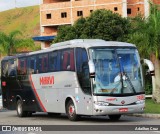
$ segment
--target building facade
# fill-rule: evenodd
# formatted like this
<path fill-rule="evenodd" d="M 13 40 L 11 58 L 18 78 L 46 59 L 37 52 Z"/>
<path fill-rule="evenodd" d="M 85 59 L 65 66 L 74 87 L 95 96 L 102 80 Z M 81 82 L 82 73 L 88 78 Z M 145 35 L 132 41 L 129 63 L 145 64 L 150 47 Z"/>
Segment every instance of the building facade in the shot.
<path fill-rule="evenodd" d="M 152 1 L 156 4 L 160 4 L 160 0 L 154 0 Z"/>
<path fill-rule="evenodd" d="M 146 17 L 149 15 L 149 5 L 148 0 L 127 0 L 127 16 L 129 17 L 133 17 L 137 15 L 138 14 L 140 14 Z"/>
<path fill-rule="evenodd" d="M 40 6 L 40 16 L 41 36 L 34 39 L 42 42 L 41 48 L 49 47 L 51 42 L 57 34 L 57 32 L 58 26 L 63 25 L 72 25 L 77 19 L 81 17 L 85 17 L 89 16 L 91 12 L 97 9 L 107 9 L 119 14 L 124 17 L 130 17 L 138 15 L 136 14 L 141 14 L 147 17 L 149 14 L 149 5 L 148 0 L 42 0 L 42 4 Z M 155 3 L 160 3 L 159 0 L 154 0 Z"/>

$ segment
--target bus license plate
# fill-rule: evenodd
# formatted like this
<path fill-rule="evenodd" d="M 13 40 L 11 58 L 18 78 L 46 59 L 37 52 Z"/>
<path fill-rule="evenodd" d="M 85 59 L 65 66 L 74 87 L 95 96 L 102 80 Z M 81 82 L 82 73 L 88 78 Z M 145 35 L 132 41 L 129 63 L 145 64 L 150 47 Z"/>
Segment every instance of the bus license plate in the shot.
<path fill-rule="evenodd" d="M 128 108 L 121 108 L 120 107 L 119 112 L 128 112 Z"/>

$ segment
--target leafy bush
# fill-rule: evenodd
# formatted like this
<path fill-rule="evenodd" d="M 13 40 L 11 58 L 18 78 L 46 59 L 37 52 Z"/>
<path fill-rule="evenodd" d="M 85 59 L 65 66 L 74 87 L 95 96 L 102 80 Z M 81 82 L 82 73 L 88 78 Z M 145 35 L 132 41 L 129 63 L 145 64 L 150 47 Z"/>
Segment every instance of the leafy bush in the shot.
<path fill-rule="evenodd" d="M 93 12 L 92 13 L 89 17 L 83 18 L 78 19 L 74 24 L 73 26 L 66 25 L 58 28 L 58 34 L 54 42 L 59 42 L 74 39 L 80 39 L 84 38 L 91 39 L 101 39 L 109 41 L 115 40 L 113 41 L 125 41 L 127 40 L 131 25 L 130 26 L 130 21 L 126 18 L 121 17 L 120 15 L 109 10 L 101 9 L 102 10 L 97 10 Z"/>

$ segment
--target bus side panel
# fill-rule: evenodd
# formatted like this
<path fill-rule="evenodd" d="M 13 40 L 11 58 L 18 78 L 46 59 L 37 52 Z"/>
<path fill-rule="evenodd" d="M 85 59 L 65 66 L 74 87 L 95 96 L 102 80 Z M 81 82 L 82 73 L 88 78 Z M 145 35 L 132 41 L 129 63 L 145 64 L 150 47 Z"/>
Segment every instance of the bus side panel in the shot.
<path fill-rule="evenodd" d="M 39 74 L 35 74 L 31 75 L 31 78 L 30 78 L 33 83 L 32 87 L 33 85 L 35 91 L 33 92 L 36 92 L 39 99 L 38 101 L 43 109 L 43 111 L 51 112 L 56 113 L 65 113 L 65 104 L 66 94 L 75 97 L 75 87 L 78 87 L 76 86 L 75 77 L 75 73 L 73 72 L 68 71 L 64 71 L 62 72 L 47 73 Z M 69 92 L 64 95 L 62 93 L 67 91 Z"/>
<path fill-rule="evenodd" d="M 30 81 L 30 76 L 18 76 L 18 77 L 20 88 L 17 90 L 16 95 L 21 97 L 22 100 L 24 105 L 24 110 L 27 111 L 32 111 L 37 112 L 35 111 L 42 112 L 43 110 L 40 105 L 38 99 L 37 101 L 37 97 L 34 91 L 34 87 L 32 85 L 32 81 Z"/>
<path fill-rule="evenodd" d="M 39 111 L 39 112 L 43 111 L 43 110 L 40 105 L 34 92 L 34 90 L 32 86 L 32 84 L 29 79 L 28 76 L 18 76 L 18 80 L 15 79 L 10 77 L 11 78 L 2 77 L 2 93 L 3 103 L 3 107 L 10 110 L 15 110 L 16 108 L 17 97 L 21 97 L 20 98 L 23 102 L 23 107 L 25 111 Z M 20 86 L 17 86 L 18 85 Z"/>
<path fill-rule="evenodd" d="M 1 79 L 2 81 L 1 85 L 2 83 L 2 94 L 3 104 L 3 108 L 5 108 L 11 110 L 15 110 L 16 108 L 16 98 L 15 100 L 16 92 L 15 93 L 16 89 L 11 88 L 10 83 L 13 83 L 13 81 L 12 81 L 7 78 L 3 78 Z"/>
<path fill-rule="evenodd" d="M 77 110 L 77 114 L 90 115 L 92 115 L 92 97 L 91 95 L 87 95 L 83 93 L 78 84 L 77 81 L 75 72 L 65 71 L 61 71 L 63 72 L 46 73 L 40 74 L 33 74 L 29 77 L 32 77 L 30 78 L 33 83 L 34 89 L 32 90 L 36 90 L 33 92 L 36 92 L 39 99 L 38 101 L 43 111 L 57 113 L 66 113 L 65 108 L 65 104 L 66 98 L 71 98 L 74 103 Z"/>
<path fill-rule="evenodd" d="M 9 76 L 11 77 L 7 77 L 7 81 L 6 82 L 7 86 L 7 90 L 6 91 L 7 95 L 6 98 L 7 96 L 8 105 L 7 109 L 14 110 L 16 109 L 16 99 L 17 89 L 19 89 L 19 86 L 17 81 L 17 77 L 15 76 Z"/>

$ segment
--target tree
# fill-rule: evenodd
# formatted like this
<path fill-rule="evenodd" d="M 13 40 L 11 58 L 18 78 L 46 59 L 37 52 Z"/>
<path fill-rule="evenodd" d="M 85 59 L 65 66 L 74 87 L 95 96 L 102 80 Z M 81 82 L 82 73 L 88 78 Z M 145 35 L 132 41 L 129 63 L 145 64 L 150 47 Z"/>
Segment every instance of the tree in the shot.
<path fill-rule="evenodd" d="M 93 12 L 92 13 L 89 17 L 83 18 L 78 19 L 74 24 L 73 26 L 63 26 L 58 29 L 58 34 L 54 42 L 58 42 L 73 39 L 80 39 L 84 38 L 91 39 L 102 39 L 110 41 L 112 40 L 117 41 L 126 41 L 128 37 L 128 35 L 130 31 L 130 21 L 126 18 L 121 17 L 120 15 L 109 10 L 101 9 L 102 10 L 97 10 Z"/>
<path fill-rule="evenodd" d="M 8 55 L 9 55 L 13 54 L 16 50 L 15 49 L 15 45 L 21 40 L 17 38 L 19 34 L 20 36 L 21 34 L 21 32 L 19 31 L 12 31 L 12 32 L 8 34 L 8 35 L 2 32 L 0 32 L 0 44 L 2 45 L 3 49 L 7 54 Z"/>
<path fill-rule="evenodd" d="M 22 38 L 21 34 L 22 35 L 20 31 L 14 31 L 8 34 L 8 35 L 2 32 L 0 32 L 0 48 L 1 54 L 6 55 L 6 54 L 8 55 L 12 55 L 18 52 L 19 53 L 30 51 L 36 50 L 39 49 L 36 45 L 35 47 L 34 41 L 31 39 L 22 39 Z"/>
<path fill-rule="evenodd" d="M 120 15 L 109 10 L 104 10 L 105 9 L 101 10 L 97 10 L 90 15 L 87 19 L 85 27 L 84 32 L 88 37 L 93 38 L 97 38 L 106 40 L 121 41 L 125 40 L 125 37 L 128 35 L 130 27 L 130 23 L 128 19 L 124 18 L 123 19 Z"/>
<path fill-rule="evenodd" d="M 26 38 L 28 39 L 22 39 L 15 45 L 16 53 L 20 53 L 32 51 L 39 50 L 40 48 L 40 46 L 37 46 L 35 45 L 33 40 L 29 38 L 30 39 Z"/>
<path fill-rule="evenodd" d="M 74 27 L 73 27 L 69 25 L 63 25 L 65 26 L 60 26 L 58 29 L 58 34 L 56 38 L 55 37 L 54 42 L 60 42 L 68 40 L 75 39 L 76 37 L 75 31 Z"/>
<path fill-rule="evenodd" d="M 128 41 L 133 43 L 136 44 L 139 50 L 142 57 L 146 57 L 150 58 L 154 65 L 155 69 L 155 74 L 156 84 L 155 82 L 156 88 L 154 93 L 153 91 L 153 99 L 160 103 L 160 62 L 159 58 L 160 44 L 160 11 L 156 5 L 150 3 L 150 14 L 148 18 L 146 19 L 145 19 L 140 16 L 137 17 L 133 19 L 132 26 L 133 29 L 132 34 L 131 33 Z"/>

